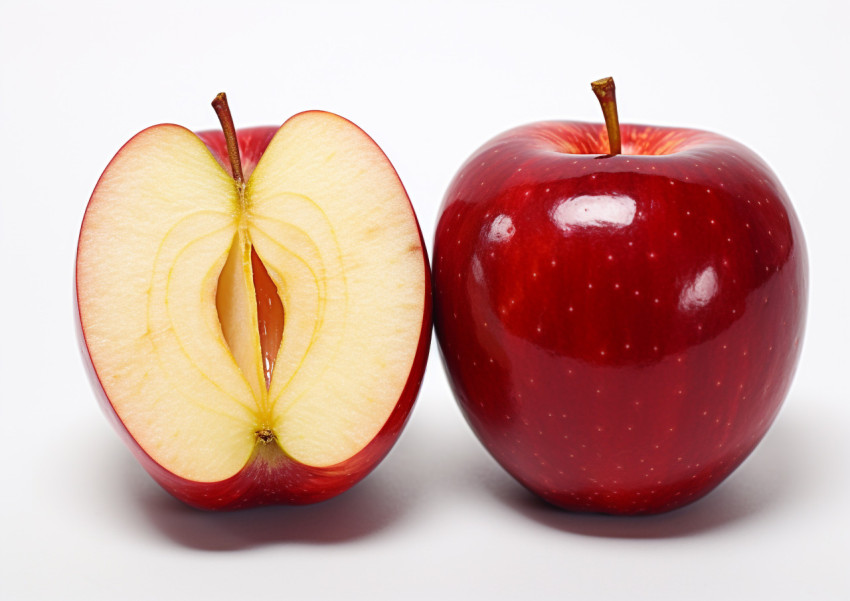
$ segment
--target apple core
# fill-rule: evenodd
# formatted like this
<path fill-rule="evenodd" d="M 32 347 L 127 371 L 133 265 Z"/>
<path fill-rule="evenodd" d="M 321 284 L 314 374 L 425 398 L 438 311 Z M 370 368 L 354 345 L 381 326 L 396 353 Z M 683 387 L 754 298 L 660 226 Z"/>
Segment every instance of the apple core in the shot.
<path fill-rule="evenodd" d="M 269 387 L 276 357 L 280 347 L 284 323 L 284 313 L 277 288 L 255 250 L 248 242 L 250 249 L 250 271 L 256 305 L 262 368 L 266 390 Z M 230 167 L 239 194 L 240 206 L 243 210 L 246 205 L 244 176 L 235 128 L 225 93 L 220 93 L 211 103 L 221 123 L 227 149 Z M 216 294 L 216 304 L 225 340 L 231 349 L 240 342 L 234 338 L 239 335 L 241 325 L 238 319 L 236 325 L 230 322 L 232 315 L 227 309 L 231 301 L 231 294 L 238 294 L 230 284 L 233 280 L 228 269 L 223 268 Z M 232 270 L 239 261 L 239 234 L 236 235 L 225 265 L 230 265 Z M 249 374 L 252 366 L 245 366 Z"/>

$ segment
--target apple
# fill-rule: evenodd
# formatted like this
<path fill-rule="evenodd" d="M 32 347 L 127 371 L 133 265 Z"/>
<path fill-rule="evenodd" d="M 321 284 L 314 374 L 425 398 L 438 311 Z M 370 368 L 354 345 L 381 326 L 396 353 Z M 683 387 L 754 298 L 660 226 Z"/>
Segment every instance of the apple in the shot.
<path fill-rule="evenodd" d="M 429 264 L 416 216 L 397 173 L 375 142 L 351 122 L 328 112 L 310 111 L 293 116 L 281 126 L 236 130 L 224 94 L 213 101 L 224 131 L 196 133 L 168 123 L 143 130 L 123 146 L 104 171 L 89 202 L 81 225 L 76 262 L 76 295 L 81 333 L 106 411 L 142 465 L 163 488 L 186 503 L 204 509 L 231 509 L 271 503 L 302 504 L 329 499 L 362 479 L 387 454 L 405 425 L 422 381 L 430 343 L 431 301 Z"/>
<path fill-rule="evenodd" d="M 808 283 L 806 250 L 801 226 L 786 192 L 767 165 L 745 146 L 717 134 L 689 129 L 618 124 L 612 79 L 595 82 L 607 125 L 564 121 L 540 122 L 512 129 L 487 142 L 467 160 L 448 187 L 438 218 L 433 252 L 434 322 L 443 362 L 462 412 L 478 438 L 500 464 L 523 485 L 550 503 L 570 510 L 622 514 L 659 513 L 685 505 L 710 492 L 748 456 L 772 424 L 791 384 L 804 332 Z"/>

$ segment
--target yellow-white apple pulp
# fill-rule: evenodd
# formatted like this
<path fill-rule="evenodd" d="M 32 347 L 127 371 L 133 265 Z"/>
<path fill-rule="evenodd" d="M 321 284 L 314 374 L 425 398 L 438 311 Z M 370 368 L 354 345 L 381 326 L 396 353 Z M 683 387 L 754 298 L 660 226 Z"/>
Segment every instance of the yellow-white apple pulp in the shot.
<path fill-rule="evenodd" d="M 416 351 L 423 318 L 425 277 L 423 255 L 417 226 L 401 182 L 379 148 L 359 129 L 335 115 L 313 111 L 291 118 L 276 134 L 240 195 L 234 182 L 192 132 L 174 125 L 155 126 L 137 135 L 119 152 L 100 180 L 85 216 L 78 253 L 78 297 L 86 342 L 101 383 L 124 425 L 148 454 L 168 471 L 195 481 L 219 481 L 241 471 L 259 443 L 257 433 L 269 428 L 283 452 L 306 465 L 329 466 L 348 459 L 364 447 L 383 426 L 404 388 Z M 287 318 L 268 390 L 263 375 L 250 256 L 252 245 L 276 286 Z"/>

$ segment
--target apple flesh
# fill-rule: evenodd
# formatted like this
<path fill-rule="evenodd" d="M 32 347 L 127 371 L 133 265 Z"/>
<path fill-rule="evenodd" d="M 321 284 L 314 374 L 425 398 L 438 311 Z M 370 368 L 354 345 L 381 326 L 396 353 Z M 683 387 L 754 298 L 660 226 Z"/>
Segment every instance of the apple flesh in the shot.
<path fill-rule="evenodd" d="M 410 201 L 390 161 L 363 131 L 335 114 L 313 111 L 296 115 L 279 128 L 255 128 L 237 132 L 245 185 L 233 179 L 223 133 L 197 134 L 176 125 L 155 125 L 132 138 L 105 169 L 89 203 L 81 227 L 76 266 L 76 290 L 82 335 L 109 414 L 144 467 L 167 490 L 188 504 L 207 509 L 229 509 L 269 503 L 311 503 L 337 495 L 361 479 L 385 456 L 404 427 L 421 383 L 428 354 L 431 322 L 430 277 L 425 247 Z"/>
<path fill-rule="evenodd" d="M 747 457 L 771 425 L 789 388 L 800 351 L 807 303 L 807 260 L 802 230 L 788 197 L 774 174 L 752 151 L 727 138 L 702 131 L 628 125 L 622 127 L 623 154 L 609 157 L 604 125 L 554 121 L 519 127 L 494 138 L 471 156 L 449 186 L 439 215 L 434 248 L 435 324 L 443 361 L 462 411 L 485 448 L 524 486 L 553 504 L 572 510 L 622 514 L 659 513 L 690 503 L 713 489 Z"/>

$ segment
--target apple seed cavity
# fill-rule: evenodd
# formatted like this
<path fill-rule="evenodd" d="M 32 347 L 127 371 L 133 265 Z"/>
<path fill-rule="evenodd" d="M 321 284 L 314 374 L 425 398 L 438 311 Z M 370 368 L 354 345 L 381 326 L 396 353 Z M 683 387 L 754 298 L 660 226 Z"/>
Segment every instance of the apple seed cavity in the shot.
<path fill-rule="evenodd" d="M 263 377 L 267 391 L 270 384 L 276 358 L 281 344 L 284 322 L 284 311 L 276 286 L 245 232 L 234 237 L 234 242 L 225 265 L 219 278 L 216 303 L 220 322 L 226 343 L 235 357 L 240 353 L 234 346 L 233 330 L 228 321 L 234 318 L 222 307 L 238 306 L 230 296 L 233 292 L 232 286 L 227 285 L 227 264 L 239 261 L 240 241 L 244 235 L 244 242 L 250 253 L 250 269 L 254 301 L 256 309 Z M 212 105 L 220 121 L 225 138 L 232 171 L 240 199 L 240 206 L 245 207 L 244 189 L 245 185 L 235 126 L 224 92 L 214 98 Z M 275 436 L 270 430 L 264 429 L 257 433 L 259 439 L 266 443 L 273 441 Z M 237 361 L 241 369 L 245 370 L 247 366 Z"/>

